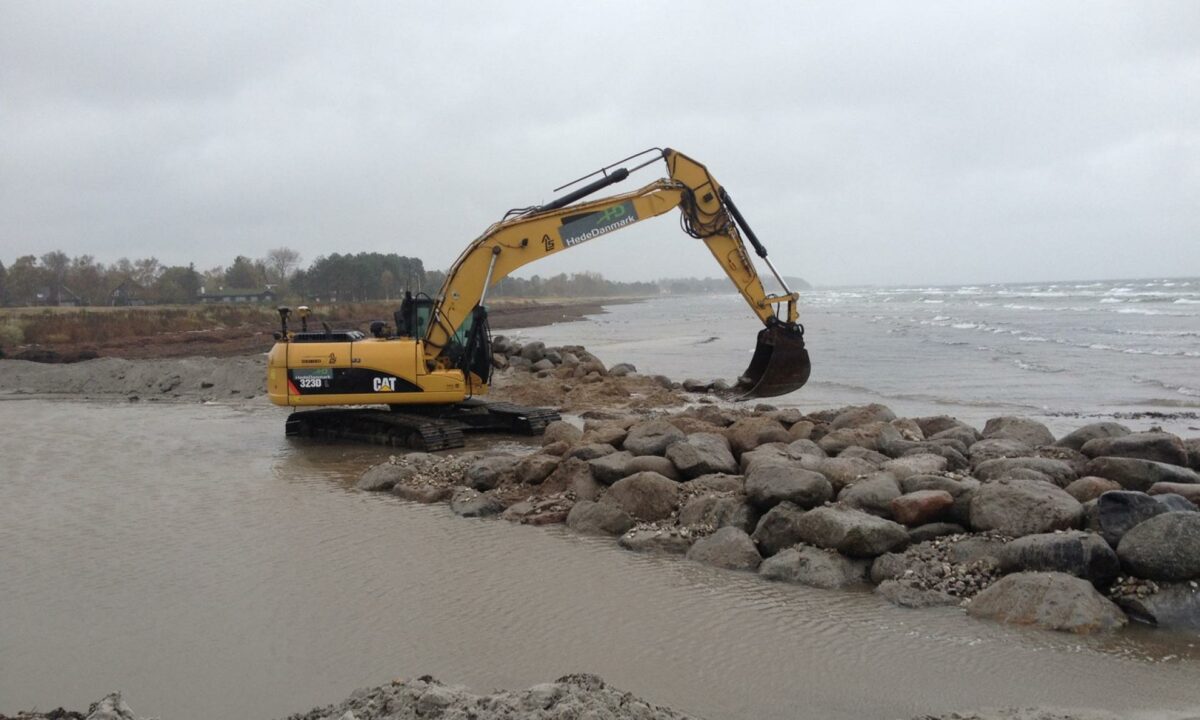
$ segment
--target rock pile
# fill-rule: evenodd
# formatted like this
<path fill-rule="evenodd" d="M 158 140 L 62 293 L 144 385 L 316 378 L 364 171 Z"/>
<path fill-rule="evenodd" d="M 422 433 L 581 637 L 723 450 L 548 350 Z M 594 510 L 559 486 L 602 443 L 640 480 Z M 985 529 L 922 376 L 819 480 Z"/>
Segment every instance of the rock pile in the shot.
<path fill-rule="evenodd" d="M 979 430 L 948 416 L 900 418 L 883 405 L 869 405 L 808 413 L 762 405 L 749 412 L 706 403 L 668 415 L 589 418 L 581 428 L 559 422 L 548 428 L 542 448 L 527 456 L 490 455 L 448 460 L 442 469 L 424 456 L 368 471 L 361 482 L 400 495 L 426 502 L 453 498 L 452 508 L 461 514 L 497 514 L 522 523 L 564 522 L 579 533 L 615 535 L 624 548 L 676 554 L 723 568 L 758 572 L 764 579 L 830 588 L 871 582 L 882 597 L 902 606 L 965 605 L 977 616 L 1079 632 L 1105 631 L 1124 624 L 1126 611 L 1136 618 L 1167 626 L 1200 625 L 1200 510 L 1186 497 L 1200 489 L 1194 443 L 1163 432 L 1133 432 L 1113 422 L 1085 426 L 1057 441 L 1044 425 L 1028 418 L 996 417 Z M 510 355 L 537 364 L 549 351 L 533 343 Z M 581 379 L 600 371 L 594 368 L 570 371 Z M 570 351 L 585 369 L 587 357 Z"/>

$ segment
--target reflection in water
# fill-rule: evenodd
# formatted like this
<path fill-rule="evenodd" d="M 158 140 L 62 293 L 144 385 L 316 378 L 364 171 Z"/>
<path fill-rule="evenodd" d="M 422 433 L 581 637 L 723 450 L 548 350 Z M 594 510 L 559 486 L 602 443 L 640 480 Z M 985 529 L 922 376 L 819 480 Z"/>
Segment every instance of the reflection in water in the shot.
<path fill-rule="evenodd" d="M 609 540 L 573 536 L 562 531 L 456 518 L 443 507 L 424 507 L 350 489 L 355 476 L 389 451 L 370 447 L 292 443 L 282 438 L 282 415 L 275 411 L 193 406 L 143 406 L 0 401 L 5 478 L 0 487 L 0 568 L 0 712 L 25 707 L 78 706 L 120 687 L 141 712 L 178 720 L 215 716 L 269 718 L 340 699 L 356 687 L 425 673 L 478 688 L 523 687 L 577 671 L 590 671 L 651 700 L 713 718 L 892 718 L 928 711 L 1001 704 L 1181 708 L 1194 704 L 1200 661 L 1193 641 L 1140 631 L 1103 638 L 1078 638 L 970 621 L 957 609 L 904 612 L 867 593 L 840 593 L 764 583 L 749 575 L 621 551 Z"/>

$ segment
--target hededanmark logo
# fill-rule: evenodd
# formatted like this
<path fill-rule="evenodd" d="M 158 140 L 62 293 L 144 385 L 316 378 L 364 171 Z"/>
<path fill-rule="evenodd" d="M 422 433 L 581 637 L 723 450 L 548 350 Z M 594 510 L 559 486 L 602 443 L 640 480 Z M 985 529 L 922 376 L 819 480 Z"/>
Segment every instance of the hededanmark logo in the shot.
<path fill-rule="evenodd" d="M 570 247 L 592 239 L 635 222 L 638 218 L 632 201 L 627 201 L 600 211 L 564 218 L 560 233 L 564 246 Z"/>

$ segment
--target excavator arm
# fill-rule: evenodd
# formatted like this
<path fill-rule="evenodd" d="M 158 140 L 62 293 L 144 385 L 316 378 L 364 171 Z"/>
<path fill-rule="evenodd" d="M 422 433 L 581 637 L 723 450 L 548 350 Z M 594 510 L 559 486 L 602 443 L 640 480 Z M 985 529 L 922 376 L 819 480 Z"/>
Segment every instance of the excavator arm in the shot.
<path fill-rule="evenodd" d="M 674 150 L 647 150 L 665 161 L 670 175 L 632 192 L 584 202 L 576 201 L 626 178 L 630 171 L 612 166 L 599 171 L 602 177 L 546 205 L 527 209 L 493 225 L 467 247 L 452 266 L 437 299 L 423 343 L 424 359 L 429 370 L 451 364 L 445 353 L 459 328 L 477 307 L 483 304 L 489 289 L 522 266 L 634 224 L 679 208 L 684 231 L 703 242 L 763 325 L 751 365 L 739 380 L 739 389 L 749 396 L 762 397 L 781 395 L 799 388 L 807 381 L 811 366 L 803 341 L 803 327 L 798 323 L 797 294 L 789 289 L 726 191 L 714 180 L 703 165 Z M 745 245 L 739 225 L 783 288 L 783 294 L 769 295 L 764 288 Z"/>

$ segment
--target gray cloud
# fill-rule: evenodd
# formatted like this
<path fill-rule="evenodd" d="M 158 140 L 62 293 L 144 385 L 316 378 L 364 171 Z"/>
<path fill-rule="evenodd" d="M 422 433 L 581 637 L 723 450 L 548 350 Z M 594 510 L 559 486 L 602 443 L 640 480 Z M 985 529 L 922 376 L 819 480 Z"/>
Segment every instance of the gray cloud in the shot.
<path fill-rule="evenodd" d="M 56 248 L 106 259 L 150 255 L 204 267 L 289 244 L 310 260 L 320 253 L 374 250 L 420 255 L 432 267 L 447 266 L 466 243 L 509 208 L 548 200 L 551 187 L 635 150 L 666 143 L 704 161 L 736 198 L 784 271 L 822 283 L 920 283 L 1200 274 L 1200 3 L 595 3 L 530 2 L 497 7 L 468 3 L 83 3 L 67 6 L 32 2 L 0 4 L 0 260 Z M 620 279 L 717 273 L 708 255 L 663 218 L 530 267 L 529 274 L 592 269 Z"/>

